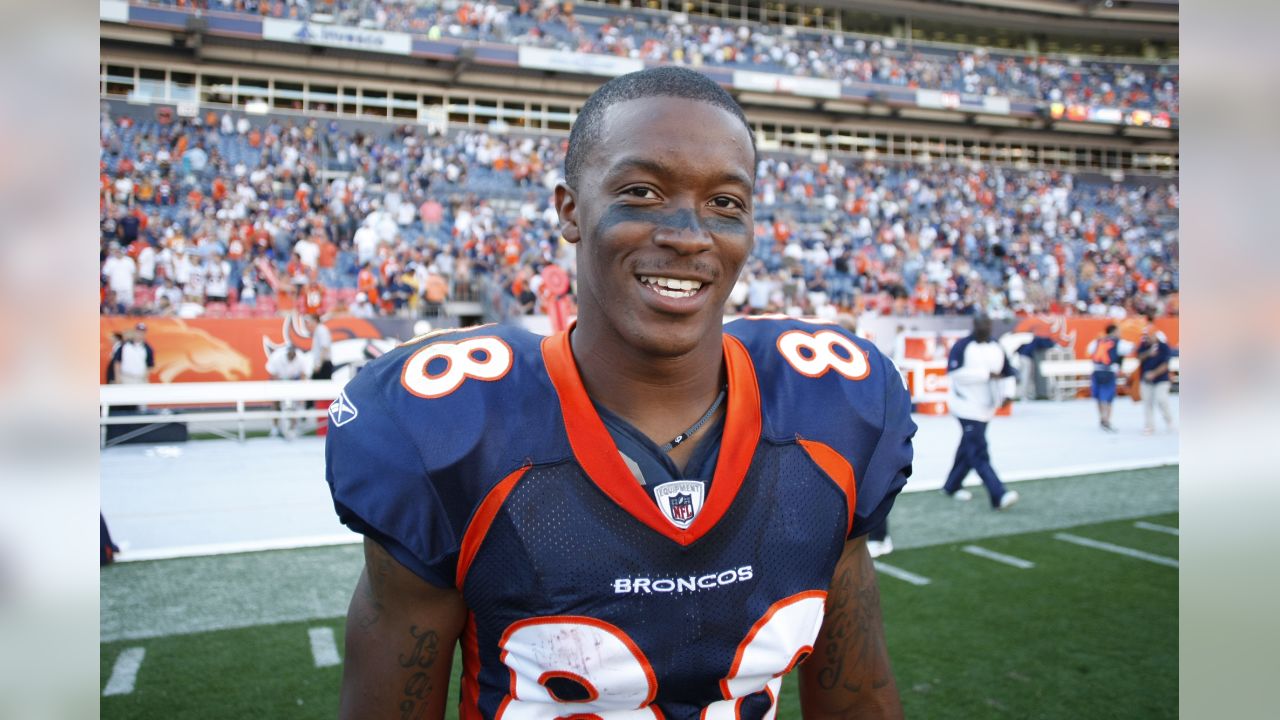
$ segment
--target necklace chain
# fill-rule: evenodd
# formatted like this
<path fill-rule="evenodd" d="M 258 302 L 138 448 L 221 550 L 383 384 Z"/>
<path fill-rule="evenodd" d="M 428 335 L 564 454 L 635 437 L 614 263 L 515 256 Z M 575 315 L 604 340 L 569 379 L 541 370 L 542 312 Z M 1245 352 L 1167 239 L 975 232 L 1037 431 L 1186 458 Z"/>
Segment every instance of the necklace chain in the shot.
<path fill-rule="evenodd" d="M 726 397 L 727 388 L 722 388 L 715 400 L 712 404 L 699 420 L 683 432 L 675 436 L 672 440 L 662 447 L 663 452 L 669 452 L 682 443 L 687 440 L 701 428 L 712 416 L 720 406 Z"/>

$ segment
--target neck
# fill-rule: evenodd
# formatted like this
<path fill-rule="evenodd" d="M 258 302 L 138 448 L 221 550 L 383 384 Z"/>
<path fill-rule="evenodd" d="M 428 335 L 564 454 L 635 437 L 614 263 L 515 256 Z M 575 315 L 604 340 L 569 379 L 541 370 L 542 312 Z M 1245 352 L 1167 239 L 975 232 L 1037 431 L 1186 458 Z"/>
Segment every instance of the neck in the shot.
<path fill-rule="evenodd" d="M 722 341 L 722 333 L 718 331 L 703 338 L 690 352 L 675 356 L 655 356 L 636 350 L 610 329 L 597 329 L 579 324 L 573 331 L 571 342 L 576 362 L 588 396 L 629 422 L 661 446 L 704 414 L 725 383 Z"/>

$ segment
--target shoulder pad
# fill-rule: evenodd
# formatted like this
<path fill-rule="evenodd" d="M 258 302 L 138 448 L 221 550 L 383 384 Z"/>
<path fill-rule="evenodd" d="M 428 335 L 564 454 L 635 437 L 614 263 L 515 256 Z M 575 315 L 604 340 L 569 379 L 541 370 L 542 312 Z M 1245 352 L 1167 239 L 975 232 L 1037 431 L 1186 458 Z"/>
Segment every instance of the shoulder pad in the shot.
<path fill-rule="evenodd" d="M 760 386 L 766 433 L 776 440 L 787 440 L 799 435 L 807 439 L 821 441 L 844 453 L 844 446 L 852 451 L 866 439 L 873 444 L 881 429 L 885 410 L 886 384 L 902 385 L 901 375 L 873 344 L 855 336 L 835 323 L 818 323 L 806 319 L 743 318 L 726 325 L 725 331 L 742 342 L 751 356 Z"/>
<path fill-rule="evenodd" d="M 555 422 L 543 422 L 560 414 L 546 411 L 559 406 L 541 355 L 541 336 L 511 326 L 485 325 L 458 331 L 433 332 L 408 341 L 366 366 L 346 387 L 348 399 L 371 395 L 393 416 L 419 448 L 426 471 L 434 474 L 453 469 L 468 471 L 468 476 L 483 477 L 548 459 L 548 451 L 556 459 L 564 455 L 553 452 L 551 438 L 563 437 Z M 538 417 L 541 422 L 529 423 L 529 417 Z"/>
<path fill-rule="evenodd" d="M 881 521 L 911 472 L 912 453 L 911 440 L 917 428 L 910 417 L 911 403 L 902 378 L 894 364 L 872 344 L 837 325 L 796 319 L 746 318 L 727 324 L 724 331 L 742 342 L 751 356 L 759 385 L 765 436 L 778 443 L 800 438 L 825 444 L 851 463 L 858 493 L 853 536 L 865 533 Z"/>
<path fill-rule="evenodd" d="M 433 335 L 403 344 L 361 369 L 331 406 L 326 451 L 326 474 L 341 521 L 379 542 L 401 562 L 429 582 L 446 587 L 453 584 L 458 545 L 469 519 L 490 490 L 510 473 L 526 465 L 556 461 L 570 454 L 557 401 L 542 359 L 539 336 L 514 328 L 487 326 Z"/>

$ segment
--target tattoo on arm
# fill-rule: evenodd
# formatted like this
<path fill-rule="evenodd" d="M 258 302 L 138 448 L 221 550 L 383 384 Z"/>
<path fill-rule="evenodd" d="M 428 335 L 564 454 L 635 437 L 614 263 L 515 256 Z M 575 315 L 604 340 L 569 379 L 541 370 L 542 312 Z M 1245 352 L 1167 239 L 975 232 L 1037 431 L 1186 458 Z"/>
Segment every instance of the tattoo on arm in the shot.
<path fill-rule="evenodd" d="M 892 682 L 883 632 L 879 596 L 872 564 L 867 561 L 842 562 L 832 588 L 837 599 L 827 610 L 823 656 L 815 659 L 821 664 L 817 677 L 819 686 L 825 690 L 839 689 L 854 694 L 867 690 L 880 690 Z"/>
<path fill-rule="evenodd" d="M 431 630 L 419 631 L 416 625 L 410 627 L 409 634 L 415 641 L 409 653 L 400 655 L 398 659 L 399 666 L 413 671 L 405 683 L 403 697 L 399 707 L 401 712 L 401 720 L 411 720 L 424 716 L 430 704 L 430 696 L 433 689 L 429 672 L 436 662 L 439 651 L 439 640 L 436 632 Z"/>

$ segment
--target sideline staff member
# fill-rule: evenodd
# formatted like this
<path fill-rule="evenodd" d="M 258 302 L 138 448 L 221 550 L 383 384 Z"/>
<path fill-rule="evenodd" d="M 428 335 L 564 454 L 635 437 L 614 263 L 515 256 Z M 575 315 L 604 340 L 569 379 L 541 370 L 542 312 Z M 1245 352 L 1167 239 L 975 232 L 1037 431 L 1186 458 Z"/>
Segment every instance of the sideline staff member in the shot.
<path fill-rule="evenodd" d="M 991 336 L 992 330 L 991 320 L 985 316 L 976 316 L 973 322 L 973 333 L 955 344 L 949 354 L 947 371 L 951 382 L 950 409 L 961 425 L 962 434 L 953 464 L 943 488 L 944 493 L 958 500 L 965 501 L 972 499 L 972 493 L 961 486 L 970 470 L 976 471 L 987 490 L 992 507 L 998 510 L 1008 509 L 1019 500 L 1018 493 L 1005 487 L 991 465 L 986 430 L 997 409 L 1010 403 L 1016 390 L 1016 376 L 1003 349 Z"/>
<path fill-rule="evenodd" d="M 572 329 L 545 339 L 514 328 L 489 326 L 423 336 L 371 363 L 348 384 L 328 433 L 327 474 L 341 520 L 365 535 L 366 563 L 348 613 L 341 716 L 442 718 L 454 646 L 460 642 L 463 664 L 461 718 L 595 716 L 602 720 L 764 717 L 777 702 L 782 676 L 798 665 L 805 718 L 901 718 L 865 535 L 884 518 L 912 468 L 910 403 L 896 368 L 873 347 L 834 325 L 750 318 L 723 326 L 723 308 L 753 244 L 752 197 L 756 159 L 752 133 L 736 102 L 712 80 L 686 69 L 665 66 L 612 79 L 587 99 L 570 136 L 565 179 L 554 192 L 563 236 L 577 246 L 579 319 Z"/>
<path fill-rule="evenodd" d="M 1113 403 L 1117 393 L 1117 376 L 1121 367 L 1121 347 L 1116 325 L 1112 323 L 1106 326 L 1104 333 L 1090 342 L 1086 350 L 1093 363 L 1093 371 L 1091 377 L 1091 394 L 1096 400 L 1099 415 L 1100 427 L 1109 432 L 1116 432 L 1111 423 Z"/>

